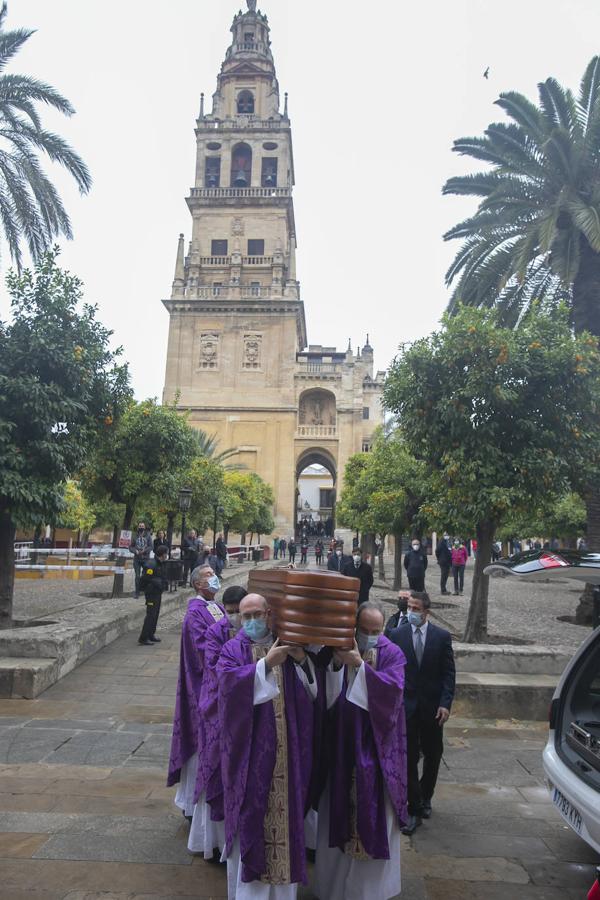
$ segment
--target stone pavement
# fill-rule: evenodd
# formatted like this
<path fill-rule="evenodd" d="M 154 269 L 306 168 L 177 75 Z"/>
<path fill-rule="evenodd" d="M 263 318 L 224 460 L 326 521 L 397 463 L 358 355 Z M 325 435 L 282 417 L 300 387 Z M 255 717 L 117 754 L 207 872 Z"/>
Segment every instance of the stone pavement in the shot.
<path fill-rule="evenodd" d="M 224 870 L 186 852 L 187 824 L 173 805 L 174 790 L 164 787 L 177 673 L 181 612 L 175 612 L 161 621 L 162 644 L 140 648 L 133 633 L 121 637 L 33 701 L 0 700 L 0 897 L 4 900 L 159 900 L 224 898 L 226 894 Z M 563 823 L 549 801 L 542 780 L 541 755 L 546 729 L 535 723 L 452 720 L 446 731 L 446 752 L 432 818 L 410 839 L 403 839 L 403 900 L 572 900 L 583 897 L 593 880 L 595 856 Z M 312 898 L 308 889 L 301 890 L 301 900 Z"/>

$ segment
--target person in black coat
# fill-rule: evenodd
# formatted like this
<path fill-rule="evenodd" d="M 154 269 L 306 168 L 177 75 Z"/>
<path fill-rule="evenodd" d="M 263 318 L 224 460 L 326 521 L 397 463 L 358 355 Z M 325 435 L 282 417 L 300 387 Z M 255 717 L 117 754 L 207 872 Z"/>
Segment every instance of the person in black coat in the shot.
<path fill-rule="evenodd" d="M 398 594 L 398 599 L 397 604 L 398 608 L 398 612 L 394 613 L 387 621 L 384 632 L 384 636 L 389 638 L 390 632 L 400 625 L 408 623 L 407 610 L 408 604 L 408 600 L 413 593 L 410 591 L 404 591 L 400 590 Z"/>
<path fill-rule="evenodd" d="M 452 553 L 450 545 L 450 539 L 448 534 L 444 534 L 443 539 L 438 542 L 435 553 L 440 569 L 440 591 L 443 596 L 449 594 L 446 586 L 452 563 Z"/>
<path fill-rule="evenodd" d="M 345 564 L 342 569 L 342 574 L 347 577 L 360 578 L 360 586 L 358 602 L 359 605 L 368 601 L 370 589 L 372 587 L 374 578 L 371 565 L 362 560 L 362 553 L 359 547 L 352 549 L 352 559 Z"/>
<path fill-rule="evenodd" d="M 160 610 L 162 594 L 169 586 L 166 576 L 166 563 L 169 551 L 167 546 L 161 546 L 157 548 L 154 560 L 148 560 L 144 566 L 140 580 L 140 588 L 145 592 L 146 614 L 138 643 L 148 646 L 161 641 L 155 634 Z"/>
<path fill-rule="evenodd" d="M 388 638 L 402 649 L 406 657 L 404 698 L 407 732 L 408 804 L 409 821 L 402 832 L 411 835 L 421 823 L 422 819 L 431 817 L 431 802 L 443 753 L 443 726 L 449 717 L 455 690 L 455 664 L 450 633 L 428 621 L 431 602 L 427 592 L 412 592 L 408 602 L 408 624 L 401 625 L 389 633 Z M 418 770 L 420 754 L 423 754 L 423 769 L 420 779 Z"/>
<path fill-rule="evenodd" d="M 348 563 L 352 563 L 351 558 L 343 554 L 343 550 L 341 545 L 337 545 L 332 553 L 329 554 L 327 564 L 327 569 L 330 571 L 336 571 L 342 573 L 344 568 Z"/>
<path fill-rule="evenodd" d="M 427 555 L 422 548 L 419 538 L 414 538 L 411 545 L 411 549 L 405 554 L 404 561 L 404 567 L 407 573 L 410 588 L 417 591 L 424 591 L 425 587 L 425 573 L 428 563 Z"/>

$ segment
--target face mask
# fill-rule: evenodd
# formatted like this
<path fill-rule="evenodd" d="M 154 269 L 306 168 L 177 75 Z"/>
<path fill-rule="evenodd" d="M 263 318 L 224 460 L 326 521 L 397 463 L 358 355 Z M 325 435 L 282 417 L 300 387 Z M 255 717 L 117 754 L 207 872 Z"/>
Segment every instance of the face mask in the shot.
<path fill-rule="evenodd" d="M 443 536 L 444 540 L 448 541 L 449 540 L 449 536 L 448 534 L 444 534 Z"/>
<path fill-rule="evenodd" d="M 354 556 L 353 559 L 354 559 L 354 563 L 356 567 L 359 567 L 361 562 L 361 557 L 359 556 Z"/>
<path fill-rule="evenodd" d="M 138 529 L 138 533 L 140 533 L 140 534 L 144 532 L 144 528 L 140 527 Z"/>
<path fill-rule="evenodd" d="M 336 550 L 336 556 L 341 557 L 342 553 L 342 551 L 340 550 Z"/>
<path fill-rule="evenodd" d="M 221 585 L 220 581 L 217 575 L 212 575 L 208 580 L 207 585 L 210 590 L 215 593 L 220 589 Z"/>
<path fill-rule="evenodd" d="M 236 632 L 240 630 L 241 624 L 241 617 L 240 613 L 235 613 L 229 614 L 228 612 L 227 617 L 230 625 Z"/>
<path fill-rule="evenodd" d="M 415 551 L 417 551 L 420 549 L 420 545 L 417 543 L 413 543 L 412 545 L 412 549 Z"/>
<path fill-rule="evenodd" d="M 379 635 L 367 635 L 363 632 L 359 630 L 357 633 L 357 642 L 359 650 L 363 654 L 369 650 L 375 648 L 379 639 Z"/>
<path fill-rule="evenodd" d="M 258 641 L 262 639 L 267 635 L 268 631 L 266 620 L 262 618 L 245 621 L 243 623 L 243 628 L 247 636 L 253 641 Z"/>
<path fill-rule="evenodd" d="M 408 614 L 408 619 L 410 624 L 416 627 L 421 627 L 424 623 L 424 618 L 422 614 L 411 610 Z"/>

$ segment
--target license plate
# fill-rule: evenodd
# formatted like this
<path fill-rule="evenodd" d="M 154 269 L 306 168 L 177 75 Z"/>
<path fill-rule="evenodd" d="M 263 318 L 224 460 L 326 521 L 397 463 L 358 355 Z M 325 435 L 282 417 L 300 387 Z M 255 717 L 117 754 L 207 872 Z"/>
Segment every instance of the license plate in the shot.
<path fill-rule="evenodd" d="M 552 798 L 554 804 L 567 823 L 581 836 L 583 828 L 582 816 L 573 804 L 554 786 Z"/>

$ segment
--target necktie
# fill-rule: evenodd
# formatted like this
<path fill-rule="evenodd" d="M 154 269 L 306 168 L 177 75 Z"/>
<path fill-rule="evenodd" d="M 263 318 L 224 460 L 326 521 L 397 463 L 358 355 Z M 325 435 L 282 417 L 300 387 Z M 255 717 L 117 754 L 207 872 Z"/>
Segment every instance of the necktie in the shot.
<path fill-rule="evenodd" d="M 422 660 L 424 649 L 421 629 L 417 627 L 415 634 L 415 653 L 417 658 L 418 666 L 420 667 Z"/>

